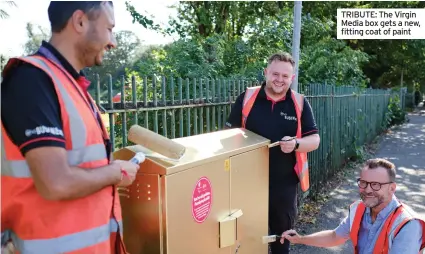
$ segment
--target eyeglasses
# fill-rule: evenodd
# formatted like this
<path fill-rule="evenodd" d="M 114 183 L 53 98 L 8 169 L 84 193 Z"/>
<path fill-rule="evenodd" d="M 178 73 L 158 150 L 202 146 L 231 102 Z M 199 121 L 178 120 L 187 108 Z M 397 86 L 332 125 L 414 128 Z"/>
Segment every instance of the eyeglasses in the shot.
<path fill-rule="evenodd" d="M 359 188 L 366 189 L 369 184 L 370 184 L 371 189 L 375 191 L 379 191 L 381 189 L 382 185 L 390 184 L 394 182 L 381 183 L 377 182 L 369 182 L 362 180 L 359 178 L 357 179 L 357 183 L 359 187 Z"/>

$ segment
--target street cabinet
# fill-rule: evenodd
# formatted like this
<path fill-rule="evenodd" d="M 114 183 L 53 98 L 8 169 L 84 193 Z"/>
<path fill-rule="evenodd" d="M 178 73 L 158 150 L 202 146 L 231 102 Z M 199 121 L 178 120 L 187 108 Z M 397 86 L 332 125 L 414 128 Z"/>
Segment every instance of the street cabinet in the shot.
<path fill-rule="evenodd" d="M 122 208 L 124 241 L 130 254 L 232 254 L 236 253 L 241 254 L 267 254 L 269 245 L 262 243 L 262 236 L 268 235 L 268 196 L 269 140 L 245 129 L 229 129 L 220 131 L 180 138 L 172 139 L 186 147 L 186 153 L 178 162 L 163 158 L 158 154 L 138 145 L 125 147 L 113 153 L 115 159 L 130 160 L 136 152 L 142 151 L 147 155 L 146 160 L 141 165 L 135 181 L 131 186 L 119 190 Z"/>

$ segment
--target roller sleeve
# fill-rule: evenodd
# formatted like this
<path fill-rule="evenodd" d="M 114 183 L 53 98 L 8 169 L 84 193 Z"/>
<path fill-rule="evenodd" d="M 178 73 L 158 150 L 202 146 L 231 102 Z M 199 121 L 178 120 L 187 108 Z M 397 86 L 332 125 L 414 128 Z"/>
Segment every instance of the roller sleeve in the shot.
<path fill-rule="evenodd" d="M 128 139 L 132 142 L 147 148 L 153 151 L 169 158 L 176 159 L 180 159 L 184 155 L 186 148 L 182 145 L 152 131 L 137 125 L 133 125 L 130 129 L 128 135 Z"/>

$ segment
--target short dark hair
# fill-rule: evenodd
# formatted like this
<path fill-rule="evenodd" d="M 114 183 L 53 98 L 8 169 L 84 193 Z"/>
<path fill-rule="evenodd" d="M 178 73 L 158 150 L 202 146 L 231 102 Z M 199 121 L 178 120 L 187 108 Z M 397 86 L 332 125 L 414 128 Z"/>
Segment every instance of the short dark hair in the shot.
<path fill-rule="evenodd" d="M 286 52 L 282 52 L 280 53 L 276 53 L 269 57 L 268 62 L 269 65 L 273 62 L 277 60 L 277 61 L 290 62 L 293 67 L 295 66 L 295 62 L 291 54 L 290 54 Z"/>
<path fill-rule="evenodd" d="M 102 4 L 109 3 L 112 7 L 113 5 L 112 1 L 51 1 L 48 10 L 48 15 L 51 26 L 52 32 L 57 33 L 61 32 L 65 27 L 68 21 L 71 17 L 75 11 L 80 10 L 87 14 L 90 19 L 96 19 L 97 15 L 95 15 L 100 8 Z"/>
<path fill-rule="evenodd" d="M 387 160 L 380 158 L 376 158 L 374 159 L 370 159 L 365 162 L 364 167 L 366 167 L 369 169 L 375 169 L 379 167 L 385 168 L 387 172 L 391 182 L 395 182 L 396 178 L 396 168 L 394 164 Z"/>

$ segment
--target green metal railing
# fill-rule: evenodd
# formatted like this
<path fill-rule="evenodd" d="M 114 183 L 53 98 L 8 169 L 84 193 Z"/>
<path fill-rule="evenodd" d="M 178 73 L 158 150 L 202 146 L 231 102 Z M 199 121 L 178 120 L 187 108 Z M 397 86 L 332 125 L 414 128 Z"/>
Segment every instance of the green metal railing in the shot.
<path fill-rule="evenodd" d="M 321 143 L 319 149 L 309 153 L 310 174 L 313 193 L 319 188 L 321 182 L 325 182 L 328 177 L 333 174 L 350 158 L 357 155 L 360 151 L 361 146 L 372 141 L 385 127 L 385 115 L 388 109 L 388 105 L 391 93 L 386 90 L 361 89 L 356 87 L 338 87 L 322 85 L 310 85 L 304 92 L 311 103 L 321 138 Z"/>
<path fill-rule="evenodd" d="M 244 80 L 232 81 L 221 79 L 169 79 L 165 77 L 144 77 L 138 83 L 134 76 L 127 82 L 122 77 L 119 83 L 121 88 L 113 91 L 112 79 L 109 78 L 107 93 L 103 92 L 98 82 L 96 91 L 94 92 L 97 104 L 109 114 L 111 138 L 115 148 L 127 145 L 127 131 L 132 124 L 137 124 L 154 131 L 169 138 L 176 138 L 204 133 L 222 129 L 235 99 L 247 87 L 255 85 L 255 82 Z M 120 102 L 113 102 L 113 95 L 119 91 L 123 95 Z"/>
<path fill-rule="evenodd" d="M 127 132 L 131 125 L 137 124 L 170 138 L 182 137 L 220 130 L 224 125 L 232 104 L 240 93 L 250 86 L 258 85 L 256 81 L 217 79 L 184 79 L 152 76 L 141 78 L 133 76 L 129 79 L 121 78 L 116 86 L 115 92 L 111 76 L 107 85 L 107 92 L 100 88 L 98 81 L 94 94 L 98 105 L 109 115 L 111 138 L 115 149 L 128 145 Z M 309 153 L 309 160 L 312 191 L 319 189 L 320 183 L 324 181 L 337 170 L 351 157 L 356 155 L 360 147 L 374 138 L 384 129 L 389 100 L 392 95 L 388 90 L 381 90 L 363 89 L 356 87 L 337 87 L 329 85 L 316 84 L 300 87 L 300 92 L 304 93 L 311 104 L 321 137 L 321 146 L 315 151 Z M 119 102 L 113 102 L 113 95 L 118 91 L 124 94 Z"/>

